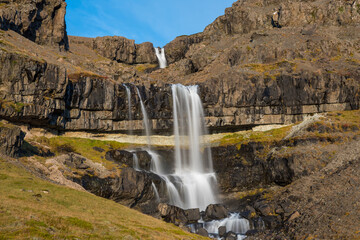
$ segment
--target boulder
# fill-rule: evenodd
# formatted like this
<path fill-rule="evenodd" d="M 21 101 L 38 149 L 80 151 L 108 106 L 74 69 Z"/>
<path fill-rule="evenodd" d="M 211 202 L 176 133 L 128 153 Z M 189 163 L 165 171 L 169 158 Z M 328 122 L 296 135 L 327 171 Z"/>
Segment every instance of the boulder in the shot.
<path fill-rule="evenodd" d="M 161 217 L 167 222 L 173 223 L 174 224 L 178 226 L 180 225 L 184 225 L 192 223 L 196 223 L 200 218 L 200 213 L 199 209 L 191 209 L 185 210 L 178 207 L 174 206 L 164 203 L 160 203 L 158 206 L 158 209 Z"/>
<path fill-rule="evenodd" d="M 10 1 L 2 1 L 0 9 L 0 28 L 4 30 L 12 30 L 39 44 L 46 45 L 57 46 L 61 49 L 67 50 L 69 47 L 65 21 L 66 7 L 65 0 L 36 0 L 32 1 L 20 0 L 14 0 Z"/>
<path fill-rule="evenodd" d="M 202 236 L 207 237 L 209 236 L 208 231 L 204 228 L 200 228 L 199 230 L 198 228 L 197 234 Z"/>
<path fill-rule="evenodd" d="M 231 231 L 229 232 L 227 232 L 225 236 L 225 240 L 237 240 L 237 234 Z"/>
<path fill-rule="evenodd" d="M 106 160 L 113 161 L 119 164 L 124 164 L 130 167 L 133 167 L 133 160 L 134 154 L 131 152 L 123 150 L 111 150 L 107 152 L 106 151 L 105 158 Z"/>
<path fill-rule="evenodd" d="M 226 230 L 227 232 L 226 227 L 227 226 L 220 226 L 218 229 L 219 238 L 220 237 L 224 237 L 226 234 Z"/>
<path fill-rule="evenodd" d="M 21 148 L 24 141 L 25 133 L 21 131 L 22 130 L 18 127 L 9 125 L 0 125 L 0 152 L 11 157 L 17 157 L 19 156 L 21 152 Z"/>
<path fill-rule="evenodd" d="M 212 204 L 208 206 L 207 207 L 205 211 L 204 221 L 219 220 L 223 219 L 228 217 L 228 211 L 223 205 L 219 204 Z"/>

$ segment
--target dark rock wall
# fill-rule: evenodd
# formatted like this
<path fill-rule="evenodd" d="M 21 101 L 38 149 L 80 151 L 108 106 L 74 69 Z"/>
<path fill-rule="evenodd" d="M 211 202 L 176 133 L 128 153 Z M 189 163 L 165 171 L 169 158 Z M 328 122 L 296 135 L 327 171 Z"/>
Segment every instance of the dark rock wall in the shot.
<path fill-rule="evenodd" d="M 2 5 L 0 7 L 0 28 L 4 30 L 12 30 L 39 44 L 46 45 L 58 46 L 62 49 L 67 49 L 69 48 L 65 22 L 66 4 L 64 0 L 36 0 L 32 1 L 20 0 L 10 0 L 8 1 L 2 1 Z"/>
<path fill-rule="evenodd" d="M 7 156 L 14 157 L 18 157 L 21 153 L 21 148 L 24 141 L 25 133 L 21 131 L 22 130 L 18 127 L 12 126 L 8 126 L 0 125 L 0 152 L 6 154 Z"/>
<path fill-rule="evenodd" d="M 126 89 L 122 84 L 113 82 L 106 79 L 82 76 L 76 81 L 70 81 L 67 77 L 65 69 L 60 67 L 16 54 L 11 54 L 0 50 L 0 83 L 3 87 L 0 92 L 1 100 L 0 116 L 11 121 L 26 122 L 36 126 L 49 127 L 65 130 L 122 131 L 129 129 Z M 267 79 L 247 78 L 240 75 L 229 74 L 226 81 L 217 79 L 201 84 L 199 90 L 205 109 L 207 125 L 213 129 L 243 126 L 257 124 L 275 124 L 288 123 L 300 120 L 307 114 L 335 110 L 358 109 L 360 98 L 358 82 L 351 80 L 359 76 L 326 74 L 316 76 L 304 73 L 300 75 L 282 75 L 275 80 Z M 172 100 L 171 85 L 160 85 L 138 86 L 154 130 L 172 132 Z M 131 90 L 133 129 L 142 130 L 142 116 L 139 99 L 136 93 L 136 86 L 128 84 Z"/>

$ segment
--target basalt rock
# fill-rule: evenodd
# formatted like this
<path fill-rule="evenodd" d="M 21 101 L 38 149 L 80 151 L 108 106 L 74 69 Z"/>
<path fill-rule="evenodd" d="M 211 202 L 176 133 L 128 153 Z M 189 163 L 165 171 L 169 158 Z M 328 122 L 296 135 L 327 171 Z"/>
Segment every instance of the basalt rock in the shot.
<path fill-rule="evenodd" d="M 113 161 L 119 164 L 124 164 L 130 167 L 135 168 L 135 163 L 137 157 L 138 164 L 140 169 L 149 171 L 151 166 L 151 159 L 152 159 L 150 155 L 147 151 L 142 150 L 138 150 L 131 152 L 124 150 L 111 150 L 107 152 L 106 153 L 105 158 L 110 161 Z"/>
<path fill-rule="evenodd" d="M 204 221 L 219 220 L 223 219 L 228 217 L 229 212 L 228 211 L 223 205 L 219 204 L 212 204 L 206 207 L 204 218 Z"/>
<path fill-rule="evenodd" d="M 200 218 L 200 213 L 199 209 L 189 209 L 185 210 L 178 207 L 163 203 L 158 204 L 158 209 L 160 213 L 160 216 L 167 222 L 174 223 L 172 224 L 179 225 L 184 225 L 192 223 L 196 223 Z"/>
<path fill-rule="evenodd" d="M 65 22 L 66 4 L 64 0 L 36 0 L 32 1 L 20 0 L 11 0 L 7 1 L 2 1 L 0 9 L 0 28 L 4 30 L 12 30 L 39 44 L 46 45 L 57 46 L 61 49 L 67 49 L 69 48 Z"/>
<path fill-rule="evenodd" d="M 93 49 L 103 56 L 116 61 L 129 64 L 133 64 L 150 63 L 154 64 L 158 62 L 156 57 L 154 48 L 152 43 L 147 42 L 140 44 L 135 44 L 135 40 L 130 40 L 126 38 L 122 37 L 114 36 L 116 37 L 98 37 L 93 39 L 92 46 Z"/>
<path fill-rule="evenodd" d="M 0 125 L 0 152 L 11 157 L 16 157 L 20 155 L 21 153 L 21 148 L 24 140 L 25 134 L 19 127 L 11 126 Z"/>

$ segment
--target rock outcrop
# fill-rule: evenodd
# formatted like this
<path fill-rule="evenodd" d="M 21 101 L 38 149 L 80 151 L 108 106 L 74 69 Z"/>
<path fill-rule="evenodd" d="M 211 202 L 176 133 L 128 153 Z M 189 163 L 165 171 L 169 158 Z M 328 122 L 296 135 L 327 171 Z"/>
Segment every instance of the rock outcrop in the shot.
<path fill-rule="evenodd" d="M 163 203 L 158 204 L 158 208 L 160 215 L 163 219 L 164 221 L 172 223 L 179 226 L 180 225 L 184 226 L 188 224 L 195 223 L 201 218 L 199 209 L 187 209 L 185 210 L 175 206 L 170 205 Z"/>
<path fill-rule="evenodd" d="M 18 157 L 21 153 L 21 148 L 24 140 L 25 134 L 19 127 L 18 127 L 7 125 L 0 123 L 0 152 L 8 156 L 13 157 Z"/>
<path fill-rule="evenodd" d="M 125 37 L 98 37 L 93 40 L 92 44 L 92 48 L 96 51 L 101 55 L 107 58 L 123 63 L 132 64 L 136 64 L 149 63 L 156 64 L 157 60 L 154 48 L 152 43 L 147 42 L 140 44 L 135 44 L 135 40 L 130 40 Z"/>
<path fill-rule="evenodd" d="M 66 6 L 65 0 L 36 0 L 32 1 L 20 0 L 9 0 L 7 1 L 2 1 L 0 8 L 0 28 L 4 30 L 12 30 L 39 44 L 57 46 L 61 49 L 67 50 L 69 48 L 65 22 Z"/>

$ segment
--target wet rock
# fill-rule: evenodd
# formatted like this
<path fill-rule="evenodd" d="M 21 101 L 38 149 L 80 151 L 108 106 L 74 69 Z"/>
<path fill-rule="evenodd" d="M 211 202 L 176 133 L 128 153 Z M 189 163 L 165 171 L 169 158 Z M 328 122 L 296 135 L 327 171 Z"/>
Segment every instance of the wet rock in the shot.
<path fill-rule="evenodd" d="M 220 226 L 218 229 L 219 237 L 224 237 L 226 234 L 226 226 Z"/>
<path fill-rule="evenodd" d="M 146 170 L 149 171 L 151 167 L 152 158 L 150 154 L 146 151 L 139 150 L 141 151 L 137 151 L 133 154 L 136 154 L 137 156 L 140 169 Z"/>
<path fill-rule="evenodd" d="M 205 221 L 218 220 L 223 219 L 228 217 L 228 211 L 223 205 L 219 204 L 212 204 L 206 207 L 204 219 Z"/>
<path fill-rule="evenodd" d="M 13 126 L 9 125 L 8 126 L 4 125 L 0 125 L 0 152 L 11 157 L 18 157 L 21 153 L 21 148 L 24 141 L 25 133 L 21 131 L 22 130 L 18 127 Z"/>
<path fill-rule="evenodd" d="M 192 223 L 196 223 L 200 218 L 200 213 L 199 209 L 191 209 L 185 210 L 178 207 L 163 203 L 158 204 L 158 209 L 161 217 L 167 222 L 173 223 L 174 224 L 178 226 L 180 225 L 184 225 Z"/>
<path fill-rule="evenodd" d="M 201 218 L 199 209 L 197 208 L 195 209 L 190 209 L 184 210 L 186 218 L 187 218 L 187 222 L 190 223 L 196 223 Z"/>
<path fill-rule="evenodd" d="M 204 228 L 200 228 L 199 230 L 198 228 L 197 234 L 202 236 L 207 237 L 209 236 L 208 231 Z"/>
<path fill-rule="evenodd" d="M 229 232 L 227 232 L 225 236 L 225 240 L 236 240 L 237 238 L 237 234 L 231 231 Z"/>

